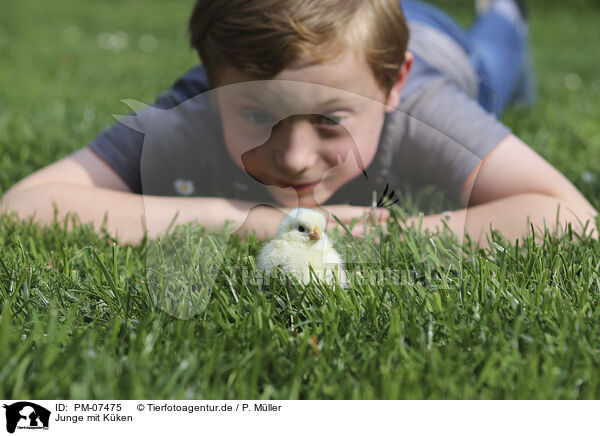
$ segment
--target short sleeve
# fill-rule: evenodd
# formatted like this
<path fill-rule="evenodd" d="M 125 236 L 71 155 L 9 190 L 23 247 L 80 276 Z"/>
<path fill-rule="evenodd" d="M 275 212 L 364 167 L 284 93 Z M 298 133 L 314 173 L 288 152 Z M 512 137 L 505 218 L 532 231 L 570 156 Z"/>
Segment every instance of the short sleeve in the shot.
<path fill-rule="evenodd" d="M 100 133 L 88 146 L 114 169 L 134 193 L 142 193 L 142 182 L 140 165 L 144 141 L 144 134 L 117 121 L 114 125 Z M 158 109 L 168 110 L 191 98 L 204 92 L 209 89 L 207 77 L 202 66 L 196 66 L 175 82 L 174 86 L 169 90 L 160 94 L 152 106 Z"/>
<path fill-rule="evenodd" d="M 399 183 L 408 182 L 412 184 L 435 184 L 453 199 L 458 199 L 462 188 L 466 180 L 476 167 L 511 131 L 493 115 L 485 111 L 477 102 L 466 95 L 452 82 L 446 78 L 440 78 L 420 87 L 401 102 L 395 111 L 387 115 L 382 138 L 383 146 L 389 148 L 392 155 L 390 173 L 399 179 Z"/>

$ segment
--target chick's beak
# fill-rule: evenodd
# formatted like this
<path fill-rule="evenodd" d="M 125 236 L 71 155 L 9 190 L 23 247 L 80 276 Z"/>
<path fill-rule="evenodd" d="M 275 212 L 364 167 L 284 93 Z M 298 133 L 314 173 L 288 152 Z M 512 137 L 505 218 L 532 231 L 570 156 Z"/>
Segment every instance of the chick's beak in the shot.
<path fill-rule="evenodd" d="M 320 230 L 316 224 L 315 226 L 312 233 L 309 234 L 309 239 L 312 240 L 317 240 L 321 239 L 321 234 Z"/>

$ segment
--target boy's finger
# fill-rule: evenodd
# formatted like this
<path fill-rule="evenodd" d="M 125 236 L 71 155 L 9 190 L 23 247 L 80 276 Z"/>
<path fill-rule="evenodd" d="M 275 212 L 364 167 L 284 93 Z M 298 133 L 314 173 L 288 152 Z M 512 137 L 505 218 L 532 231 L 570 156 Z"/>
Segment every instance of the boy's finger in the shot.
<path fill-rule="evenodd" d="M 363 236 L 364 236 L 364 227 L 362 226 L 356 226 L 352 229 L 351 234 L 355 237 L 359 238 Z"/>
<path fill-rule="evenodd" d="M 370 212 L 371 216 L 373 216 L 379 223 L 384 222 L 389 218 L 391 214 L 389 210 L 385 208 L 378 208 L 376 209 L 371 209 Z"/>
<path fill-rule="evenodd" d="M 337 206 L 331 206 L 326 209 L 330 213 L 329 220 L 335 221 L 331 215 L 334 214 L 344 223 L 350 223 L 354 219 L 364 220 L 373 210 L 372 208 L 368 207 L 356 206 L 341 205 Z M 389 210 L 382 208 L 376 210 L 375 218 L 386 220 L 389 216 Z"/>

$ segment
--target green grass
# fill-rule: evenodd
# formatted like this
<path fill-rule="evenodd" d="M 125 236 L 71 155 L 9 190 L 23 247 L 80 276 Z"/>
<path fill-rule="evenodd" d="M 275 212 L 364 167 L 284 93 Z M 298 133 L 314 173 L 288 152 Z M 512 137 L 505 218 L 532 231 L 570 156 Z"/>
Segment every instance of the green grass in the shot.
<path fill-rule="evenodd" d="M 122 246 L 82 225 L 66 232 L 64 222 L 45 229 L 4 216 L 0 220 L 0 397 L 7 398 L 464 398 L 600 398 L 600 247 L 593 241 L 547 235 L 540 245 L 528 239 L 511 248 L 498 234 L 493 251 L 466 244 L 463 251 L 447 235 L 435 239 L 393 226 L 382 243 L 382 263 L 376 268 L 415 273 L 421 283 L 359 283 L 343 293 L 326 286 L 275 286 L 271 292 L 261 292 L 257 285 L 220 273 L 201 313 L 188 319 L 178 319 L 157 308 L 153 301 L 155 286 L 147 280 L 146 263 L 155 246 Z M 81 147 L 114 122 L 111 114 L 127 111 L 119 100 L 127 97 L 149 102 L 197 60 L 186 44 L 185 23 L 193 1 L 161 2 L 55 2 L 7 0 L 0 16 L 0 102 L 0 194 L 27 174 Z M 533 55 L 539 78 L 540 102 L 530 110 L 510 110 L 503 119 L 515 132 L 571 179 L 596 207 L 600 207 L 600 180 L 596 174 L 600 152 L 600 65 L 594 41 L 600 40 L 600 4 L 589 1 L 549 4 L 540 0 L 532 2 Z M 202 228 L 181 227 L 169 239 L 205 266 L 210 248 Z M 250 268 L 261 244 L 252 237 L 228 247 L 226 264 Z M 99 33 L 126 31 L 130 45 L 119 53 L 100 49 L 97 43 Z M 471 16 L 471 1 L 438 1 L 466 24 Z M 159 46 L 147 54 L 137 44 L 143 34 L 154 34 Z M 574 73 L 581 79 L 578 89 L 567 89 L 564 76 Z M 352 273 L 362 265 L 349 265 Z"/>

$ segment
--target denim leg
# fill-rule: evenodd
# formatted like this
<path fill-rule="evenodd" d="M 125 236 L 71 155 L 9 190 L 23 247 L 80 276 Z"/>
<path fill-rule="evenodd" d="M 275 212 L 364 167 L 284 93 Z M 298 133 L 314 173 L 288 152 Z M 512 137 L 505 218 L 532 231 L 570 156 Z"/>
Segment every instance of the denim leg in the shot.
<path fill-rule="evenodd" d="M 472 51 L 472 46 L 469 35 L 461 26 L 445 13 L 441 10 L 434 6 L 421 1 L 409 0 L 400 0 L 405 17 L 407 21 L 416 21 L 430 26 L 439 30 L 454 39 L 468 53 Z"/>
<path fill-rule="evenodd" d="M 431 26 L 443 32 L 463 47 L 469 56 L 479 78 L 478 103 L 486 110 L 498 116 L 502 113 L 513 96 L 524 74 L 530 77 L 532 72 L 527 73 L 527 35 L 506 17 L 490 8 L 489 11 L 479 16 L 468 33 L 461 26 L 441 10 L 429 4 L 420 1 L 410 0 L 400 0 L 407 20 L 420 22 Z M 524 95 L 531 94 L 533 90 L 525 90 Z"/>
<path fill-rule="evenodd" d="M 470 37 L 473 47 L 473 56 L 482 69 L 483 80 L 487 83 L 490 92 L 488 106 L 490 111 L 498 115 L 502 113 L 514 95 L 524 72 L 527 60 L 527 34 L 503 15 L 491 9 L 489 11 L 479 16 L 470 31 Z"/>
<path fill-rule="evenodd" d="M 482 58 L 474 45 L 470 34 L 466 31 L 456 22 L 441 10 L 429 4 L 420 1 L 412 0 L 401 0 L 401 4 L 407 21 L 414 21 L 426 24 L 440 31 L 450 37 L 462 47 L 468 55 L 477 74 L 479 82 L 478 97 L 478 103 L 489 112 L 494 112 L 494 101 L 492 87 L 488 78 L 487 69 Z"/>

